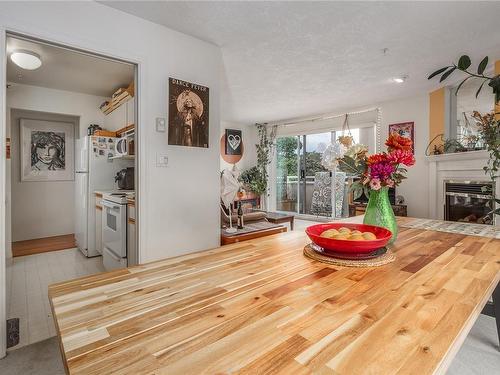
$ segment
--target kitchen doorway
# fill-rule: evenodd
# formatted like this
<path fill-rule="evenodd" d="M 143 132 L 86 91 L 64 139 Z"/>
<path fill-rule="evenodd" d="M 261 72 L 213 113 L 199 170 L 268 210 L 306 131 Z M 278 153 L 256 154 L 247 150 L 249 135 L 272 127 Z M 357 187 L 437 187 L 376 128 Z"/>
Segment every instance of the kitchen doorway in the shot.
<path fill-rule="evenodd" d="M 5 222 L 7 239 L 6 278 L 7 319 L 11 321 L 10 328 L 17 331 L 19 340 L 9 343 L 13 350 L 55 335 L 51 310 L 47 300 L 47 288 L 50 284 L 95 273 L 134 265 L 139 262 L 137 226 L 138 152 L 138 68 L 137 64 L 7 32 L 6 41 L 7 62 L 6 121 L 8 144 L 6 190 L 7 201 Z"/>

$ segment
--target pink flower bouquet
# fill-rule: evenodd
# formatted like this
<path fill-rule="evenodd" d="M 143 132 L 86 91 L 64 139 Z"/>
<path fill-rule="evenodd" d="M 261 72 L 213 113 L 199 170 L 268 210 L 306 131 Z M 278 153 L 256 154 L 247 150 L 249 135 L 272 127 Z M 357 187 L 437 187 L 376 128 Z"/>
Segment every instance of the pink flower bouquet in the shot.
<path fill-rule="evenodd" d="M 352 184 L 351 188 L 354 192 L 354 198 L 356 199 L 364 193 L 368 198 L 370 189 L 377 191 L 384 187 L 391 187 L 398 186 L 406 177 L 407 169 L 405 168 L 415 164 L 415 159 L 412 153 L 412 140 L 392 133 L 386 141 L 387 152 L 377 153 L 379 154 L 367 155 L 366 148 L 361 150 L 358 144 L 351 147 L 357 147 L 355 151 L 351 152 L 348 150 L 344 156 L 338 160 L 339 168 L 346 173 L 360 177 L 360 179 Z"/>

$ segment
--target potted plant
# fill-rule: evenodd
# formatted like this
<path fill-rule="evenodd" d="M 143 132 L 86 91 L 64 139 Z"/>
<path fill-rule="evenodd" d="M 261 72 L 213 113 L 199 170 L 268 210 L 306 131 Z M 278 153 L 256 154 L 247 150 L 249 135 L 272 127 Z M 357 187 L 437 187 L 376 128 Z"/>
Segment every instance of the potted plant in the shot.
<path fill-rule="evenodd" d="M 396 220 L 388 195 L 388 188 L 398 186 L 406 177 L 407 167 L 414 165 L 415 161 L 412 151 L 412 140 L 392 133 L 386 141 L 387 152 L 368 155 L 365 148 L 361 148 L 357 145 L 352 146 L 338 161 L 339 169 L 349 174 L 358 176 L 360 179 L 352 184 L 351 188 L 355 199 L 364 194 L 370 199 L 365 212 L 364 223 L 367 224 L 381 226 L 390 230 L 393 234 L 390 243 L 396 241 L 398 230 Z"/>

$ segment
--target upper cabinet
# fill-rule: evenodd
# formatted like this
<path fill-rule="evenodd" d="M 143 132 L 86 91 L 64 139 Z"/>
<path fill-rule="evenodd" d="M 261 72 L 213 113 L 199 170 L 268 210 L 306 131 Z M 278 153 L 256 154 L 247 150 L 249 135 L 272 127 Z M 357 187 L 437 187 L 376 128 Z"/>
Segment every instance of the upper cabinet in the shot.
<path fill-rule="evenodd" d="M 123 88 L 116 91 L 111 99 L 104 103 L 101 109 L 105 115 L 103 125 L 104 129 L 111 131 L 115 131 L 135 123 L 135 109 L 134 86 L 132 82 L 127 89 Z"/>

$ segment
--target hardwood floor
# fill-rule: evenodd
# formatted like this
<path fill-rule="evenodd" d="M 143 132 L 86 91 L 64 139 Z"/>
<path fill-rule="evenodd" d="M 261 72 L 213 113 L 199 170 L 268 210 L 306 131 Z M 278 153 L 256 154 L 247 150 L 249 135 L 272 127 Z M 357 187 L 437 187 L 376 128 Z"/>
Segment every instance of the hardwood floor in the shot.
<path fill-rule="evenodd" d="M 16 257 L 30 255 L 60 250 L 75 248 L 76 246 L 74 234 L 63 235 L 43 238 L 22 241 L 12 242 L 12 249 L 13 257 Z"/>

